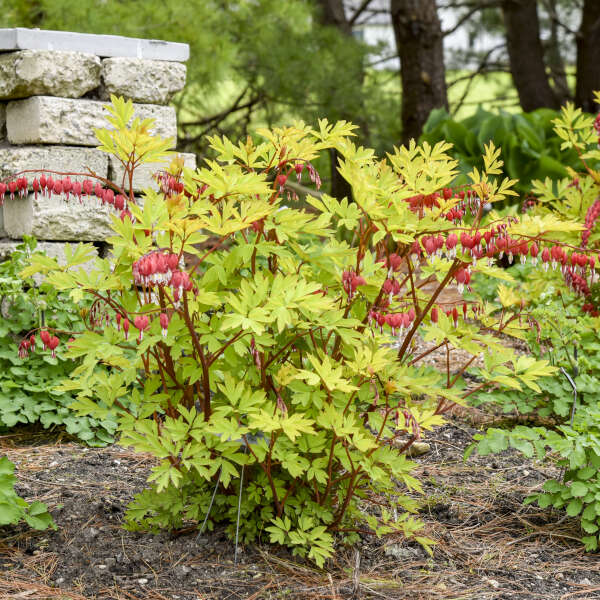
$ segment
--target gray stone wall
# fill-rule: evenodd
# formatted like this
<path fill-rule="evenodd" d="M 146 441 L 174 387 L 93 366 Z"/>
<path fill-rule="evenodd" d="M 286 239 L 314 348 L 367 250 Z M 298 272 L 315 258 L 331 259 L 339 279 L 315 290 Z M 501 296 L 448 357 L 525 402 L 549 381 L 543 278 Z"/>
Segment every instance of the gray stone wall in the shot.
<path fill-rule="evenodd" d="M 0 29 L 0 178 L 5 182 L 21 171 L 41 168 L 64 173 L 91 172 L 120 184 L 123 172 L 121 165 L 96 148 L 97 143 L 93 129 L 106 126 L 104 105 L 111 94 L 133 100 L 136 116 L 155 119 L 155 134 L 172 138 L 175 149 L 177 134 L 176 111 L 168 105 L 174 94 L 184 88 L 189 47 L 184 44 L 110 36 L 18 29 Z M 0 216 L 0 259 L 26 235 L 34 235 L 40 242 L 39 246 L 54 256 L 64 256 L 64 244 L 73 241 L 103 242 L 110 235 L 111 211 L 96 198 L 34 194 L 30 186 L 35 174 L 28 174 L 29 192 L 13 198 L 6 194 Z M 150 175 L 167 165 L 157 163 L 143 168 L 134 180 L 134 191 L 139 192 L 148 187 L 155 187 Z M 186 166 L 195 167 L 196 157 L 187 153 L 184 157 Z M 83 179 L 71 176 L 72 181 Z"/>

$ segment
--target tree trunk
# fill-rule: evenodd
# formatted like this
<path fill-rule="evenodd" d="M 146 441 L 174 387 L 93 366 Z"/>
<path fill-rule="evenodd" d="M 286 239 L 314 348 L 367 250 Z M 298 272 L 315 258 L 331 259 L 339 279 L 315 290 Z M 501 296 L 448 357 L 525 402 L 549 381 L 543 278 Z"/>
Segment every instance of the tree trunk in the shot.
<path fill-rule="evenodd" d="M 546 54 L 546 61 L 550 70 L 555 95 L 560 105 L 565 104 L 568 100 L 572 100 L 572 95 L 569 87 L 564 63 L 561 52 L 558 34 L 558 27 L 559 25 L 556 6 L 557 0 L 547 0 L 546 4 L 550 19 L 550 37 L 547 43 Z"/>
<path fill-rule="evenodd" d="M 343 0 L 317 0 L 320 8 L 320 20 L 323 25 L 335 27 L 343 34 L 347 36 L 352 36 L 352 28 L 346 16 L 343 3 Z M 350 185 L 340 174 L 337 169 L 339 154 L 334 148 L 329 151 L 330 157 L 331 195 L 340 200 L 345 197 L 352 201 L 352 189 Z M 367 127 L 366 122 L 357 122 L 365 137 L 367 133 Z M 356 84 L 362 86 L 364 73 L 361 69 L 357 83 Z M 352 115 L 343 115 L 343 118 L 348 121 L 353 121 Z M 356 121 L 356 114 L 353 119 Z"/>
<path fill-rule="evenodd" d="M 343 3 L 343 0 L 317 0 L 317 2 L 320 7 L 321 24 L 335 27 L 346 35 L 352 35 L 352 28 L 346 16 Z"/>
<path fill-rule="evenodd" d="M 583 8 L 581 25 L 577 37 L 577 59 L 576 63 L 577 71 L 575 102 L 577 106 L 588 112 L 596 112 L 599 107 L 594 101 L 593 91 L 600 91 L 600 2 L 596 0 L 585 0 Z"/>
<path fill-rule="evenodd" d="M 391 0 L 391 17 L 399 56 L 401 61 L 403 142 L 407 143 L 412 138 L 418 138 L 431 111 L 435 108 L 448 107 L 443 50 L 443 37 L 437 11 L 436 0 Z"/>
<path fill-rule="evenodd" d="M 550 85 L 546 71 L 538 17 L 536 0 L 503 0 L 502 5 L 510 67 L 514 84 L 518 93 L 521 107 L 526 113 L 541 107 L 559 108 L 559 102 Z"/>

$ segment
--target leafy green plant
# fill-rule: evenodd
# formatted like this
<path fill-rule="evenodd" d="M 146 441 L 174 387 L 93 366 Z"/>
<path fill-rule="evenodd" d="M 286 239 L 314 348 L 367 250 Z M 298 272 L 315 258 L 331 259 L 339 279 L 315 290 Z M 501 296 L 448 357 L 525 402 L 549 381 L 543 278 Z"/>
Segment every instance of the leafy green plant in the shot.
<path fill-rule="evenodd" d="M 35 334 L 43 325 L 64 332 L 81 330 L 79 309 L 85 309 L 85 302 L 78 307 L 70 300 L 67 294 L 57 292 L 52 286 L 45 282 L 37 285 L 32 278 L 22 279 L 20 273 L 36 250 L 36 241 L 28 237 L 11 255 L 9 259 L 0 264 L 0 290 L 2 317 L 0 321 L 0 428 L 11 428 L 18 424 L 40 423 L 43 427 L 64 426 L 67 432 L 92 445 L 103 445 L 112 441 L 117 421 L 109 416 L 101 420 L 76 414 L 68 408 L 75 398 L 72 393 L 56 390 L 57 385 L 75 369 L 76 363 L 65 358 L 60 350 L 53 357 L 50 352 L 28 354 L 30 336 Z"/>
<path fill-rule="evenodd" d="M 561 476 L 556 479 L 548 479 L 543 486 L 543 490 L 524 499 L 526 504 L 536 502 L 542 508 L 552 507 L 565 510 L 567 515 L 580 518 L 582 530 L 588 534 L 581 539 L 587 550 L 597 550 L 599 538 L 597 534 L 600 528 L 600 478 L 597 473 L 600 466 L 600 445 L 598 441 L 600 432 L 600 412 L 597 407 L 588 406 L 579 408 L 572 424 L 567 423 L 552 429 L 541 427 L 518 426 L 510 430 L 491 428 L 484 434 L 476 434 L 474 444 L 467 450 L 466 458 L 476 446 L 478 454 L 485 455 L 502 452 L 510 447 L 522 452 L 527 457 L 545 458 L 550 451 L 555 457 L 556 465 L 561 467 Z"/>
<path fill-rule="evenodd" d="M 467 455 L 475 448 L 481 454 L 497 453 L 512 447 L 529 457 L 550 458 L 561 468 L 561 477 L 544 482 L 542 491 L 527 498 L 526 502 L 537 502 L 540 507 L 564 509 L 569 516 L 579 517 L 582 529 L 587 535 L 581 538 L 587 550 L 597 550 L 600 519 L 600 459 L 598 390 L 600 385 L 598 318 L 598 276 L 594 267 L 597 255 L 588 251 L 588 246 L 597 250 L 600 237 L 595 221 L 600 212 L 598 200 L 600 173 L 593 166 L 600 158 L 597 144 L 600 131 L 600 118 L 589 117 L 568 103 L 553 122 L 563 150 L 575 151 L 581 172 L 569 167 L 569 177 L 558 180 L 533 181 L 533 188 L 540 201 L 532 213 L 543 216 L 557 215 L 563 218 L 582 222 L 582 231 L 562 231 L 556 235 L 564 245 L 573 249 L 571 260 L 558 251 L 546 254 L 547 263 L 551 257 L 555 268 L 547 271 L 529 270 L 527 278 L 511 288 L 498 288 L 498 296 L 508 302 L 527 303 L 533 327 L 526 337 L 530 353 L 539 358 L 546 357 L 562 370 L 553 376 L 538 380 L 541 394 L 533 395 L 515 391 L 493 391 L 478 395 L 472 400 L 476 404 L 494 404 L 507 413 L 529 416 L 546 426 L 518 426 L 508 430 L 491 428 L 484 434 L 478 434 Z M 593 261 L 591 270 L 580 267 L 578 254 L 585 251 Z"/>
<path fill-rule="evenodd" d="M 0 525 L 16 524 L 23 520 L 31 527 L 35 529 L 42 530 L 49 527 L 56 529 L 52 517 L 48 512 L 46 505 L 38 501 L 33 502 L 29 504 L 17 494 L 14 488 L 16 481 L 14 474 L 14 465 L 5 455 L 0 458 Z"/>
<path fill-rule="evenodd" d="M 460 174 L 455 183 L 457 185 L 466 183 L 468 174 L 473 167 L 483 168 L 482 155 L 485 145 L 491 141 L 502 148 L 504 159 L 504 173 L 509 177 L 518 181 L 515 188 L 525 195 L 531 192 L 533 181 L 548 177 L 554 179 L 567 176 L 567 167 L 576 167 L 579 160 L 574 148 L 566 152 L 560 147 L 563 141 L 554 129 L 554 120 L 560 116 L 559 112 L 548 109 L 539 109 L 530 113 L 509 113 L 503 110 L 492 112 L 479 107 L 475 114 L 460 121 L 453 119 L 444 108 L 433 110 L 424 128 L 420 141 L 432 144 L 444 140 L 453 144 L 450 154 L 459 161 Z"/>
<path fill-rule="evenodd" d="M 447 155 L 448 144 L 401 147 L 383 160 L 351 142 L 352 125 L 322 121 L 316 129 L 303 125 L 257 132 L 265 141 L 236 143 L 215 136 L 209 140 L 217 158 L 191 172 L 176 157 L 167 171 L 157 174 L 159 190 L 145 190 L 142 204 L 117 186 L 94 192 L 114 209 L 113 261 L 98 260 L 92 273 L 71 270 L 69 265 L 87 260 L 90 250 L 81 245 L 65 267 L 50 258 L 34 257 L 24 274 L 44 273 L 50 284 L 77 302 L 90 293 L 95 299 L 84 320 L 85 330 L 68 343 L 67 355 L 81 361 L 60 389 L 77 394 L 73 409 L 101 420 L 112 410 L 119 412 L 120 443 L 161 459 L 149 478 L 150 486 L 131 503 L 127 516 L 130 528 L 180 528 L 191 522 L 224 523 L 234 532 L 248 541 L 263 536 L 321 564 L 333 553 L 335 535 L 354 541 L 359 532 L 401 533 L 429 547 L 408 491 L 422 490 L 405 452 L 430 429 L 442 423 L 445 411 L 471 394 L 456 386 L 464 369 L 481 353 L 486 363 L 478 390 L 496 384 L 537 389 L 536 380 L 555 371 L 545 360 L 516 356 L 493 332 L 523 336 L 528 324 L 520 320 L 520 307 L 498 309 L 489 303 L 444 303 L 439 295 L 451 284 L 464 291 L 474 276 L 508 277 L 481 257 L 522 248 L 575 225 L 550 217 L 513 219 L 483 228 L 483 204 L 503 201 L 512 192 L 513 181 L 496 179 L 503 165 L 493 144 L 486 146 L 483 170 L 472 169 L 469 187 L 454 191 L 447 187 L 456 175 L 456 162 Z M 113 97 L 109 120 L 113 130 L 96 130 L 101 149 L 121 161 L 129 177 L 141 163 L 164 160 L 172 141 L 150 137 L 151 120 L 132 119 L 133 105 Z M 307 196 L 312 212 L 284 205 L 289 177 L 320 185 L 313 161 L 333 147 L 340 155 L 339 172 L 351 184 L 355 201 Z M 448 363 L 441 373 L 421 365 L 430 350 L 417 354 L 413 344 L 419 334 L 434 348 L 446 347 Z M 454 365 L 456 347 L 472 356 L 466 364 Z M 44 344 L 56 347 L 61 340 L 47 329 Z M 470 209 L 472 228 L 462 220 Z"/>

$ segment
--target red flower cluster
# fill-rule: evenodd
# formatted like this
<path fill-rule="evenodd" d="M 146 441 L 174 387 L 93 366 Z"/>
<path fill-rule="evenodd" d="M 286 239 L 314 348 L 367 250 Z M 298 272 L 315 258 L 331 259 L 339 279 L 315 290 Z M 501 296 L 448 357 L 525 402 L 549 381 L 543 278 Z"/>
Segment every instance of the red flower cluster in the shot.
<path fill-rule="evenodd" d="M 159 251 L 155 251 L 142 257 L 133 264 L 133 272 L 134 280 L 137 285 L 144 285 L 149 288 L 155 285 L 168 285 L 171 280 L 173 273 L 178 270 L 179 262 L 179 255 L 172 253 L 166 254 Z"/>
<path fill-rule="evenodd" d="M 567 268 L 565 272 L 564 277 L 566 284 L 573 289 L 574 292 L 585 297 L 590 296 L 590 290 L 588 286 L 587 282 L 584 277 L 575 272 L 574 268 Z"/>
<path fill-rule="evenodd" d="M 47 330 L 40 330 L 40 337 L 44 349 L 48 348 L 51 350 L 53 359 L 56 356 L 55 351 L 60 342 L 59 338 L 50 334 Z M 27 355 L 27 349 L 33 351 L 35 347 L 35 336 L 31 335 L 28 340 L 26 339 L 22 341 L 19 347 L 19 356 L 23 357 L 21 353 L 22 349 L 26 357 Z"/>
<path fill-rule="evenodd" d="M 417 212 L 424 208 L 439 208 L 439 203 L 440 195 L 441 194 L 437 193 L 427 195 L 419 194 L 415 196 L 404 199 L 409 205 L 411 211 L 416 213 Z"/>
<path fill-rule="evenodd" d="M 32 335 L 28 338 L 26 338 L 21 341 L 18 348 L 18 354 L 19 358 L 24 359 L 28 357 L 29 351 L 34 351 L 36 342 L 35 335 Z"/>
<path fill-rule="evenodd" d="M 388 277 L 390 277 L 393 273 L 398 271 L 401 266 L 404 258 L 395 253 L 393 253 L 388 256 L 383 258 L 380 262 L 384 262 L 384 266 L 388 268 Z"/>
<path fill-rule="evenodd" d="M 432 255 L 435 254 L 439 256 L 444 246 L 445 241 L 442 235 L 438 234 L 437 236 L 424 236 L 421 240 L 423 247 L 428 255 Z"/>
<path fill-rule="evenodd" d="M 464 211 L 458 208 L 453 208 L 445 214 L 445 218 L 449 221 L 456 223 L 460 222 L 462 219 L 464 215 Z"/>
<path fill-rule="evenodd" d="M 348 271 L 344 271 L 342 275 L 342 284 L 344 289 L 350 298 L 352 297 L 356 290 L 358 286 L 366 285 L 366 281 L 364 277 L 357 275 L 354 271 L 350 270 Z"/>
<path fill-rule="evenodd" d="M 456 223 L 460 222 L 468 210 L 473 214 L 477 213 L 481 205 L 479 197 L 471 190 L 455 192 L 449 188 L 445 188 L 440 192 L 426 195 L 420 194 L 404 199 L 409 205 L 410 210 L 416 213 L 426 208 L 430 209 L 435 208 L 440 208 L 440 199 L 449 200 L 453 198 L 459 201 L 457 205 L 448 211 L 444 216 L 448 221 Z"/>
<path fill-rule="evenodd" d="M 99 183 L 94 184 L 91 180 L 87 179 L 82 182 L 71 180 L 68 176 L 62 179 L 58 179 L 42 174 L 39 179 L 35 177 L 31 184 L 32 190 L 36 199 L 39 194 L 49 197 L 53 194 L 64 195 L 67 200 L 72 196 L 78 198 L 81 203 L 84 197 L 96 196 L 103 204 L 107 204 L 122 212 L 121 218 L 131 214 L 127 210 L 127 198 L 121 194 L 116 194 L 111 188 L 105 188 Z M 0 205 L 8 191 L 9 195 L 12 201 L 17 193 L 20 198 L 28 194 L 29 184 L 26 176 L 7 183 L 0 183 Z"/>
<path fill-rule="evenodd" d="M 276 176 L 276 183 L 280 192 L 282 191 L 287 181 L 287 175 L 281 173 Z"/>
<path fill-rule="evenodd" d="M 586 214 L 584 226 L 585 228 L 582 234 L 582 246 L 587 246 L 591 233 L 596 221 L 600 215 L 600 200 L 595 200 L 588 210 Z"/>
<path fill-rule="evenodd" d="M 317 190 L 321 187 L 322 183 L 319 174 L 311 163 L 307 161 L 306 167 L 309 174 L 309 178 L 315 186 Z"/>
<path fill-rule="evenodd" d="M 369 322 L 375 321 L 380 328 L 382 332 L 385 325 L 389 326 L 392 331 L 392 335 L 401 337 L 403 333 L 411 324 L 415 318 L 415 312 L 413 307 L 408 312 L 383 314 L 376 311 L 371 311 L 369 315 Z"/>
<path fill-rule="evenodd" d="M 172 175 L 166 172 L 159 172 L 154 176 L 159 186 L 161 192 L 167 196 L 169 196 L 183 193 L 185 188 L 184 184 Z"/>
<path fill-rule="evenodd" d="M 399 295 L 401 291 L 401 286 L 399 281 L 394 278 L 390 280 L 388 277 L 383 284 L 382 289 L 385 294 L 389 296 L 389 300 L 391 304 L 393 296 Z"/>
<path fill-rule="evenodd" d="M 159 251 L 155 251 L 142 257 L 135 262 L 132 269 L 133 273 L 134 281 L 137 285 L 142 285 L 147 287 L 160 286 L 168 286 L 173 288 L 173 300 L 177 302 L 184 290 L 197 293 L 197 289 L 194 285 L 187 272 L 178 270 L 179 262 L 179 255 L 171 253 L 166 254 Z"/>

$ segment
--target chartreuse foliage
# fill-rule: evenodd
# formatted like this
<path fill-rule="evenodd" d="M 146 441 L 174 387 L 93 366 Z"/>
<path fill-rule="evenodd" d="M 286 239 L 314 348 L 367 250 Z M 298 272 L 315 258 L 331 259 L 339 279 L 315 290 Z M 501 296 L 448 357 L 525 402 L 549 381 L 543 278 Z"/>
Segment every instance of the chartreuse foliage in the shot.
<path fill-rule="evenodd" d="M 481 388 L 490 384 L 538 390 L 536 379 L 554 371 L 547 361 L 515 356 L 492 332 L 523 336 L 527 327 L 510 308 L 499 311 L 490 303 L 482 304 L 468 320 L 447 315 L 439 294 L 458 276 L 469 274 L 511 279 L 502 270 L 475 260 L 466 246 L 455 248 L 458 254 L 422 253 L 433 233 L 443 240 L 457 228 L 443 216 L 462 202 L 458 195 L 415 210 L 410 201 L 417 194 L 436 194 L 456 177 L 456 162 L 447 155 L 448 144 L 402 147 L 381 161 L 371 150 L 353 145 L 351 124 L 320 122 L 316 130 L 299 122 L 292 127 L 258 132 L 264 142 L 209 139 L 217 157 L 195 171 L 182 169 L 175 160 L 159 191 L 146 190 L 142 206 L 130 203 L 131 214 L 113 218 L 113 262 L 98 259 L 92 273 L 74 272 L 49 260 L 34 260 L 25 273 L 44 272 L 52 285 L 79 301 L 86 291 L 95 294 L 94 318 L 70 345 L 69 356 L 82 361 L 61 388 L 78 396 L 73 409 L 100 420 L 118 410 L 120 442 L 161 459 L 149 478 L 150 485 L 129 506 L 128 526 L 153 529 L 204 520 L 215 488 L 216 494 L 208 526 L 221 522 L 234 529 L 240 497 L 240 535 L 248 541 L 261 536 L 322 564 L 332 553 L 336 532 L 351 540 L 364 528 L 381 535 L 396 531 L 429 545 L 412 513 L 417 504 L 407 493 L 422 490 L 405 452 L 416 439 L 443 422 L 444 413 L 472 392 L 460 390 L 458 378 L 424 367 L 412 347 L 417 333 L 433 345 L 446 346 L 452 361 L 455 347 L 485 359 Z M 325 196 L 307 198 L 312 210 L 289 208 L 284 202 L 287 177 L 319 180 L 311 162 L 331 147 L 343 156 L 338 169 L 353 187 L 354 203 Z M 115 152 L 129 170 L 163 153 L 164 141 L 150 138 L 143 122 L 124 127 L 134 112 L 131 103 L 113 101 L 114 132 L 98 132 L 103 148 Z M 478 207 L 474 228 L 480 225 L 483 203 L 501 201 L 511 192 L 513 181 L 496 179 L 503 163 L 491 143 L 486 149 L 482 169 L 472 170 L 469 191 Z M 536 220 L 537 236 L 572 225 L 549 218 Z M 447 364 L 450 373 L 467 365 Z"/>
<path fill-rule="evenodd" d="M 561 151 L 566 152 L 576 152 L 578 159 L 577 163 L 567 169 L 567 176 L 560 178 L 547 177 L 533 182 L 533 191 L 540 204 L 537 210 L 538 214 L 547 214 L 551 212 L 563 218 L 585 223 L 583 238 L 572 234 L 562 234 L 562 239 L 576 246 L 580 245 L 598 248 L 600 236 L 596 223 L 600 207 L 598 196 L 600 192 L 600 151 L 599 147 L 600 121 L 576 108 L 573 104 L 569 103 L 562 109 L 559 117 L 553 121 L 556 134 L 561 140 Z M 600 92 L 595 92 L 596 99 L 600 102 Z M 593 210 L 595 203 L 599 206 L 595 213 Z"/>

